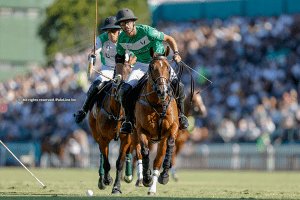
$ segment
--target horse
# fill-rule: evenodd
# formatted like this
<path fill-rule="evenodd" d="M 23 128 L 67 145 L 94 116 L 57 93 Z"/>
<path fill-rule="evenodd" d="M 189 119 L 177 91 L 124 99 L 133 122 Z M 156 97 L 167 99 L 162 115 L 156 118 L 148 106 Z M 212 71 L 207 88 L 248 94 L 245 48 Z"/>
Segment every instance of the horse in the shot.
<path fill-rule="evenodd" d="M 200 118 L 205 118 L 207 115 L 207 110 L 203 102 L 202 96 L 200 94 L 201 90 L 200 88 L 196 91 L 196 95 L 193 95 L 192 100 L 192 104 L 190 104 L 191 93 L 185 100 L 185 115 L 188 117 L 192 116 L 196 116 Z M 192 127 L 191 126 L 191 122 L 190 125 L 187 129 L 179 130 L 177 140 L 176 138 L 175 144 L 174 151 L 172 159 L 172 177 L 176 180 L 174 181 L 178 181 L 178 176 L 176 170 L 176 163 L 177 157 L 185 142 L 189 139 L 191 135 L 194 131 L 201 132 L 201 128 L 196 126 Z"/>
<path fill-rule="evenodd" d="M 130 65 L 122 65 L 123 67 L 117 65 L 115 70 L 115 74 L 121 75 L 121 81 L 115 82 L 111 81 L 107 84 L 105 92 L 106 94 L 103 100 L 99 101 L 93 105 L 93 112 L 89 112 L 89 124 L 94 140 L 98 143 L 101 154 L 100 155 L 100 162 L 99 175 L 98 188 L 102 190 L 106 189 L 106 185 L 111 185 L 113 182 L 113 180 L 109 173 L 111 167 L 108 159 L 109 151 L 109 144 L 111 140 L 120 138 L 121 143 L 120 145 L 119 154 L 118 158 L 116 162 L 116 168 L 117 170 L 115 182 L 112 191 L 113 194 L 121 194 L 121 186 L 120 182 L 122 174 L 122 170 L 125 160 L 125 153 L 126 155 L 126 160 L 130 161 L 131 157 L 130 150 L 131 139 L 130 135 L 120 134 L 119 136 L 119 127 L 121 127 L 121 123 L 124 119 L 122 113 L 121 104 L 117 96 L 119 90 L 124 82 L 127 78 L 131 70 Z M 124 179 L 129 184 L 132 180 L 132 176 L 128 171 Z M 132 60 L 125 62 L 131 64 Z"/>
<path fill-rule="evenodd" d="M 142 175 L 143 175 L 142 180 L 143 186 L 150 187 L 148 194 L 151 195 L 156 194 L 156 185 L 157 181 L 161 184 L 167 184 L 169 180 L 169 176 L 168 172 L 171 167 L 173 150 L 179 127 L 178 110 L 176 100 L 174 96 L 175 93 L 171 87 L 170 72 L 171 74 L 171 67 L 168 62 L 167 57 L 170 51 L 169 47 L 166 48 L 164 54 L 155 54 L 154 50 L 151 46 L 150 50 L 151 60 L 149 66 L 148 73 L 147 71 L 148 78 L 140 93 L 135 105 L 135 128 L 132 135 L 133 143 L 133 148 L 135 145 L 139 159 L 142 159 Z M 151 178 L 151 171 L 149 165 L 150 160 L 149 157 L 149 141 L 154 142 L 158 142 L 158 150 L 153 165 L 153 175 Z M 159 171 L 164 155 L 163 170 L 162 174 Z"/>
<path fill-rule="evenodd" d="M 195 126 L 191 127 L 193 125 L 190 123 L 189 129 L 179 130 L 178 135 L 175 142 L 174 152 L 172 158 L 172 177 L 176 180 L 174 181 L 178 181 L 178 176 L 176 170 L 176 163 L 177 157 L 182 148 L 184 143 L 190 138 L 194 131 L 198 133 L 199 132 L 205 132 L 199 127 Z M 203 102 L 202 96 L 200 94 L 201 90 L 200 87 L 197 91 L 196 89 L 196 95 L 193 95 L 192 100 L 192 104 L 190 104 L 191 94 L 191 93 L 186 97 L 184 102 L 185 106 L 185 115 L 188 117 L 192 116 L 196 116 L 200 118 L 205 118 L 207 114 L 207 110 Z M 143 186 L 142 182 L 142 178 L 139 175 L 140 174 L 142 169 L 138 169 L 138 181 L 137 179 L 136 185 L 141 187 Z M 133 140 L 132 145 L 135 147 L 132 147 L 132 151 L 136 149 L 140 152 L 140 147 L 138 143 L 137 142 Z M 132 163 L 132 172 L 134 171 L 137 159 L 137 156 L 134 156 L 134 160 Z M 155 145 L 149 145 L 149 149 L 152 150 L 154 146 Z M 137 137 L 135 131 L 134 133 L 134 137 Z M 205 136 L 201 138 L 205 139 Z"/>

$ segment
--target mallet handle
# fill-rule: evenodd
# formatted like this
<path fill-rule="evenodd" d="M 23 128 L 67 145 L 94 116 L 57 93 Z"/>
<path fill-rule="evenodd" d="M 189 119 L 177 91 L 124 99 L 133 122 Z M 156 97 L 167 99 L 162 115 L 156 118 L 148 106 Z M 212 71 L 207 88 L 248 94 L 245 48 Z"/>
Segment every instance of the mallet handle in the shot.
<path fill-rule="evenodd" d="M 45 185 L 36 177 L 27 169 L 25 165 L 23 165 L 23 163 L 12 153 L 4 143 L 0 140 L 0 142 L 11 154 L 26 170 L 43 186 L 43 188 L 44 188 L 48 187 Z"/>

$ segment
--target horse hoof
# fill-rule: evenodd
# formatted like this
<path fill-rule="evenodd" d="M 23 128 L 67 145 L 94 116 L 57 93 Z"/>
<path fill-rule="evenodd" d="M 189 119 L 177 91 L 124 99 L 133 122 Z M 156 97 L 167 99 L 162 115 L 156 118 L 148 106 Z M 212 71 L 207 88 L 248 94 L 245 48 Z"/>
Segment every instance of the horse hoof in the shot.
<path fill-rule="evenodd" d="M 151 187 L 153 183 L 153 181 L 151 177 L 147 180 L 149 180 L 147 183 L 143 177 L 143 185 L 146 187 Z"/>
<path fill-rule="evenodd" d="M 108 177 L 107 181 L 105 178 L 104 183 L 106 185 L 112 185 L 113 183 L 113 178 L 112 177 Z"/>
<path fill-rule="evenodd" d="M 137 187 L 143 187 L 144 186 L 143 183 L 143 179 L 138 179 L 135 185 Z"/>
<path fill-rule="evenodd" d="M 101 190 L 103 190 L 107 187 L 103 184 L 105 183 L 98 182 L 98 188 Z"/>
<path fill-rule="evenodd" d="M 132 175 L 128 176 L 125 175 L 124 177 L 124 181 L 127 183 L 131 183 L 133 179 Z"/>
<path fill-rule="evenodd" d="M 178 182 L 178 178 L 175 178 L 175 182 Z"/>
<path fill-rule="evenodd" d="M 147 194 L 152 196 L 157 194 L 154 192 L 147 192 L 149 193 Z"/>
<path fill-rule="evenodd" d="M 122 194 L 121 190 L 119 188 L 115 187 L 112 189 L 112 194 Z"/>
<path fill-rule="evenodd" d="M 166 185 L 169 181 L 169 176 L 165 177 L 163 177 L 159 176 L 158 178 L 158 182 L 161 184 Z"/>

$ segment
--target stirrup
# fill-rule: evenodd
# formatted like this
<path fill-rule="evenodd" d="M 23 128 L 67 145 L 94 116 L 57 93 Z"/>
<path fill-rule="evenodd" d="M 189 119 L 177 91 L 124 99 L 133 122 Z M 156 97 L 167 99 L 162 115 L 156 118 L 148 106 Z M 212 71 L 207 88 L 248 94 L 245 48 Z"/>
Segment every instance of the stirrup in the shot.
<path fill-rule="evenodd" d="M 179 117 L 179 121 L 180 125 L 179 129 L 182 130 L 183 129 L 187 129 L 189 125 L 189 123 L 187 117 L 183 114 L 182 113 Z"/>
<path fill-rule="evenodd" d="M 122 124 L 122 126 L 120 130 L 120 133 L 125 134 L 132 134 L 132 123 L 129 121 L 124 121 Z"/>
<path fill-rule="evenodd" d="M 79 124 L 80 123 L 85 119 L 87 113 L 83 110 L 81 109 L 75 112 L 77 113 L 74 114 L 75 120 L 75 122 Z"/>

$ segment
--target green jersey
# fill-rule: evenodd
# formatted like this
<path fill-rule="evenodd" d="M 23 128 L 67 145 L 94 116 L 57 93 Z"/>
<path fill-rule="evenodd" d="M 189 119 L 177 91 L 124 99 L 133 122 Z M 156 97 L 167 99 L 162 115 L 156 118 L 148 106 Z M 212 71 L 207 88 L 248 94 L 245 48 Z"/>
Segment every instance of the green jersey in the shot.
<path fill-rule="evenodd" d="M 163 54 L 165 50 L 163 45 L 162 42 L 164 38 L 164 33 L 160 32 L 156 29 L 146 25 L 137 25 L 136 28 L 136 34 L 132 37 L 128 37 L 125 32 L 122 32 L 119 36 L 117 44 L 117 52 L 120 56 L 126 54 L 124 53 L 130 51 L 134 53 L 135 54 L 137 58 L 137 62 L 148 63 L 150 63 L 151 58 L 150 53 L 150 47 L 154 48 L 155 53 L 159 53 Z"/>

